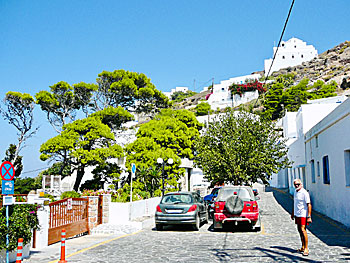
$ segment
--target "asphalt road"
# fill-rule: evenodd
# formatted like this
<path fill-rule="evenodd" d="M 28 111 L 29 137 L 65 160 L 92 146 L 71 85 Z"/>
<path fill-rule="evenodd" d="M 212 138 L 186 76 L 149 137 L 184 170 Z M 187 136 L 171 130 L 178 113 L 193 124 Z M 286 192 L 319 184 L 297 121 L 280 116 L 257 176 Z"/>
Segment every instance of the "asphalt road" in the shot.
<path fill-rule="evenodd" d="M 66 258 L 68 262 L 174 262 L 332 262 L 336 261 L 343 262 L 350 261 L 350 230 L 339 224 L 317 213 L 313 213 L 313 222 L 308 228 L 310 254 L 307 258 L 296 251 L 301 245 L 295 224 L 290 218 L 289 212 L 292 206 L 292 198 L 281 190 L 267 189 L 261 196 L 260 204 L 262 219 L 262 228 L 260 232 L 254 232 L 241 227 L 230 227 L 219 232 L 214 232 L 210 223 L 201 226 L 200 231 L 194 231 L 189 227 L 168 227 L 163 231 L 157 231 L 153 228 L 146 229 L 120 238 L 107 240 L 102 243 L 83 250 L 77 251 Z"/>

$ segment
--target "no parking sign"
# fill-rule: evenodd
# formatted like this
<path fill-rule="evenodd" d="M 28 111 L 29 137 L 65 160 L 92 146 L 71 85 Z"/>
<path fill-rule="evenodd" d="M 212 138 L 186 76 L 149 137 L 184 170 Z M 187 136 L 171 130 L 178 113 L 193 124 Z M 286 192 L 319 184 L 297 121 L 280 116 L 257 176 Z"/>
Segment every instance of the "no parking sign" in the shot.
<path fill-rule="evenodd" d="M 13 179 L 15 175 L 15 171 L 14 167 L 11 162 L 7 161 L 4 161 L 0 167 L 0 173 L 2 180 L 2 194 L 5 195 L 14 194 L 14 183 Z"/>

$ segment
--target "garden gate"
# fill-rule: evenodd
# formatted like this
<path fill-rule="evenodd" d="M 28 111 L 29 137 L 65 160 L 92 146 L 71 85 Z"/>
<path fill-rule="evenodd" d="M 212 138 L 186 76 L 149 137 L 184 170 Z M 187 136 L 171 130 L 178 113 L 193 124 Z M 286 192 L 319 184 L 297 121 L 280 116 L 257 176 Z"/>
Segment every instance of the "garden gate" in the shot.
<path fill-rule="evenodd" d="M 61 233 L 62 229 L 66 229 L 66 238 L 72 237 L 89 231 L 88 212 L 89 198 L 68 198 L 62 200 L 56 201 L 49 204 L 50 210 L 50 214 L 48 236 L 48 245 L 55 243 L 61 240 Z"/>

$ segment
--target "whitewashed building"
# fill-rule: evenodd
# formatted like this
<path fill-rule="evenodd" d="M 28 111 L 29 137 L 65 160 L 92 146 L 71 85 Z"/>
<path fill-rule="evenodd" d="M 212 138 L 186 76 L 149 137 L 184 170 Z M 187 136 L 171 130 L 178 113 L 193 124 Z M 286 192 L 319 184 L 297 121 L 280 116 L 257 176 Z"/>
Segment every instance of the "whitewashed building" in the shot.
<path fill-rule="evenodd" d="M 172 95 L 176 92 L 182 92 L 187 93 L 189 89 L 188 87 L 176 87 L 175 89 L 171 89 L 171 91 L 169 92 L 163 92 L 165 96 L 166 95 L 170 100 L 171 96 Z"/>
<path fill-rule="evenodd" d="M 308 131 L 305 135 L 305 161 L 307 174 L 306 178 L 308 189 L 309 189 L 314 209 L 350 227 L 350 139 L 349 135 L 350 127 L 350 99 L 349 98 Z"/>
<path fill-rule="evenodd" d="M 262 76 L 259 74 L 252 74 L 248 75 L 231 78 L 228 80 L 224 80 L 217 84 L 213 85 L 212 93 L 208 97 L 207 101 L 210 105 L 213 110 L 219 109 L 223 109 L 227 107 L 235 107 L 239 105 L 250 101 L 259 97 L 258 91 L 246 92 L 241 96 L 237 95 L 232 96 L 229 88 L 233 83 L 240 84 L 244 84 L 248 80 L 258 80 Z M 205 87 L 203 91 L 208 90 L 208 87 Z"/>
<path fill-rule="evenodd" d="M 285 116 L 282 120 L 283 134 L 287 139 L 288 153 L 288 159 L 292 161 L 291 168 L 281 170 L 279 173 L 274 175 L 270 181 L 270 185 L 280 188 L 289 188 L 289 193 L 294 194 L 293 180 L 297 178 L 301 179 L 305 189 L 309 190 L 314 209 L 350 227 L 350 219 L 349 215 L 350 211 L 349 193 L 350 189 L 350 142 L 347 135 L 350 128 L 350 99 L 344 96 L 338 96 L 329 98 L 310 101 L 306 105 L 302 105 L 298 112 L 287 112 Z"/>
<path fill-rule="evenodd" d="M 270 74 L 275 71 L 277 71 L 280 69 L 298 65 L 302 64 L 304 62 L 309 61 L 316 57 L 318 53 L 314 46 L 308 45 L 303 41 L 299 39 L 293 37 L 287 41 L 281 41 L 280 47 L 278 47 L 278 51 L 276 55 L 275 60 L 271 69 Z M 268 74 L 273 58 L 264 60 L 264 64 L 265 76 Z M 277 50 L 277 47 L 273 47 L 273 54 L 275 54 Z"/>

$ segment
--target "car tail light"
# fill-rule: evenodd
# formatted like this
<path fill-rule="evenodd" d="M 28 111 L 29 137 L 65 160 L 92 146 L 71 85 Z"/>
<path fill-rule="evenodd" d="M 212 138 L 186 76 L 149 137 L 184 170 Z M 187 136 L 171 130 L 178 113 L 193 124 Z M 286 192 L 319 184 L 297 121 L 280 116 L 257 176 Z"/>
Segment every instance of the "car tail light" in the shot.
<path fill-rule="evenodd" d="M 197 205 L 193 204 L 195 205 L 193 205 L 189 208 L 188 212 L 192 212 L 196 210 L 197 209 Z"/>
<path fill-rule="evenodd" d="M 224 209 L 225 203 L 226 202 L 215 202 L 215 212 L 220 213 L 222 213 Z"/>
<path fill-rule="evenodd" d="M 162 213 L 162 211 L 159 205 L 157 205 L 156 210 L 158 212 Z"/>
<path fill-rule="evenodd" d="M 252 207 L 253 207 L 253 211 L 256 212 L 258 211 L 258 206 L 256 201 L 254 201 Z"/>

